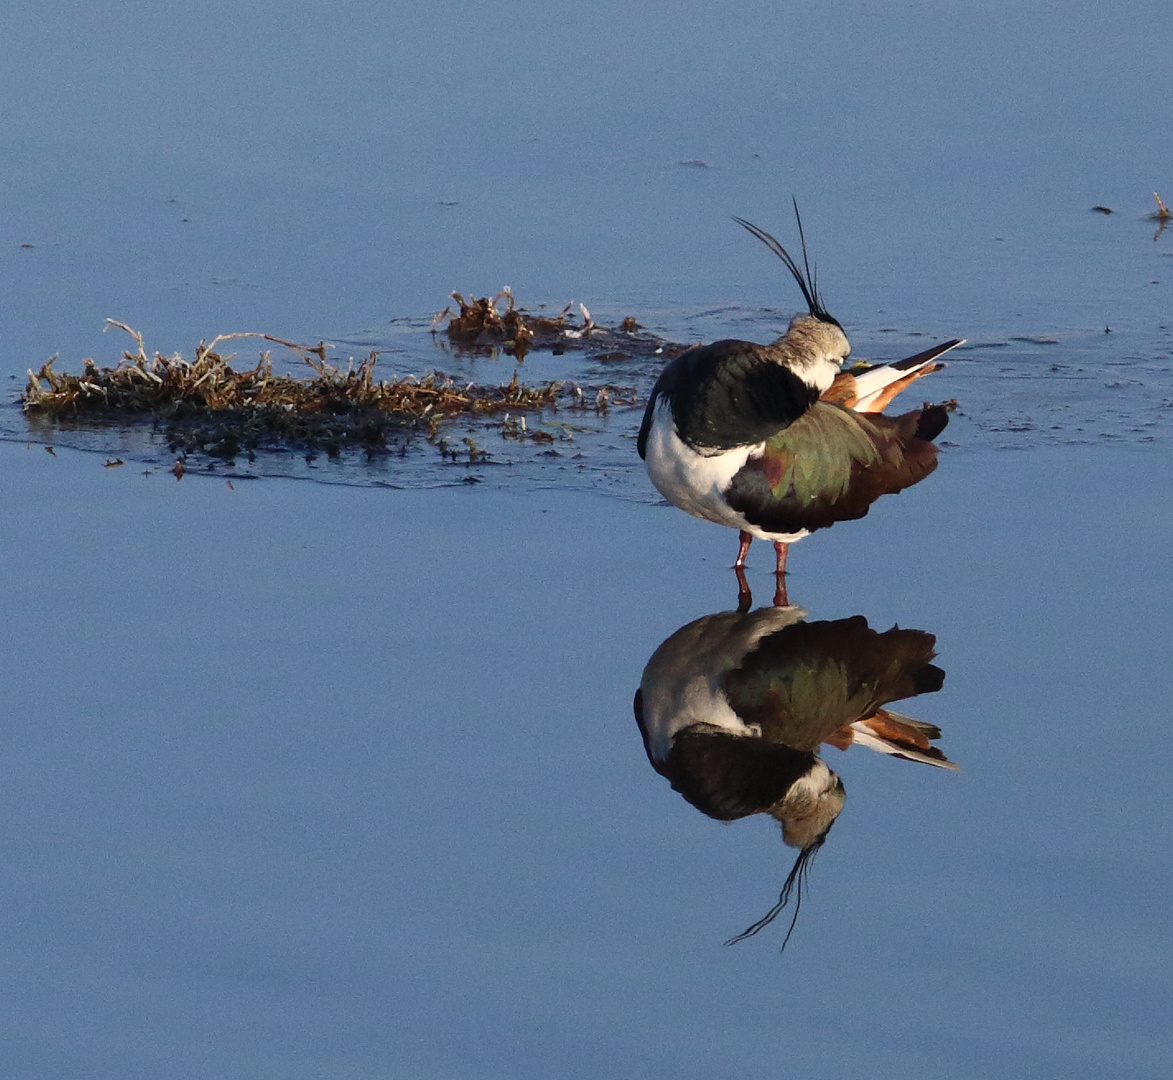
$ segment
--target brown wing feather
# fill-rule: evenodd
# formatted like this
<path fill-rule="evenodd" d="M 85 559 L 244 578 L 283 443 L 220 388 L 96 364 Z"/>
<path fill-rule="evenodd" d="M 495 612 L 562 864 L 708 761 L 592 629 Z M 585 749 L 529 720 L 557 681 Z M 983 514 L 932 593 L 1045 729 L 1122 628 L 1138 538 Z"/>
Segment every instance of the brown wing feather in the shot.
<path fill-rule="evenodd" d="M 725 494 L 727 502 L 751 523 L 770 532 L 787 533 L 826 527 L 836 522 L 863 517 L 881 495 L 897 493 L 927 477 L 936 467 L 938 450 L 930 440 L 948 423 L 945 408 L 932 405 L 894 418 L 879 414 L 862 414 L 822 400 L 788 428 L 767 442 L 763 456 L 749 461 L 735 476 Z"/>
<path fill-rule="evenodd" d="M 855 375 L 849 372 L 842 372 L 834 378 L 831 386 L 822 394 L 820 400 L 840 405 L 846 408 L 853 408 L 858 400 Z"/>

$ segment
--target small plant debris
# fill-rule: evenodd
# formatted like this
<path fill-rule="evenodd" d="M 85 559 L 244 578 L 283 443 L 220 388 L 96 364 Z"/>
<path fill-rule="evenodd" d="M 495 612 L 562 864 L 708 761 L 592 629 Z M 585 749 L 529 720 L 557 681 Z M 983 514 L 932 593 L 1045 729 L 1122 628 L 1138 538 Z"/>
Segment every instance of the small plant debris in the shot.
<path fill-rule="evenodd" d="M 637 334 L 643 328 L 631 317 L 624 318 L 615 330 L 596 323 L 587 307 L 580 303 L 576 314 L 571 311 L 575 304 L 568 304 L 555 316 L 535 314 L 517 306 L 511 290 L 506 286 L 496 296 L 466 299 L 459 291 L 450 294 L 460 308 L 456 315 L 449 306 L 435 315 L 432 324 L 433 333 L 447 317 L 446 334 L 453 343 L 464 348 L 479 349 L 503 348 L 506 353 L 523 359 L 530 350 L 541 349 L 560 354 L 571 349 L 596 351 L 621 344 L 627 351 L 624 355 L 651 355 L 664 347 L 677 348 L 650 334 Z"/>
<path fill-rule="evenodd" d="M 1149 220 L 1154 220 L 1159 224 L 1155 233 L 1152 240 L 1157 241 L 1173 218 L 1173 213 L 1166 207 L 1158 193 L 1154 192 L 1153 194 L 1157 204 L 1157 210 L 1147 215 Z"/>
<path fill-rule="evenodd" d="M 552 317 L 534 315 L 517 307 L 511 291 L 507 285 L 495 297 L 466 299 L 458 291 L 450 294 L 461 310 L 450 318 L 446 333 L 455 342 L 471 346 L 502 346 L 509 352 L 522 358 L 534 345 L 549 346 L 552 339 L 577 336 L 593 325 L 587 310 L 580 305 L 584 321 L 583 328 L 575 330 L 570 313 L 572 304 L 567 304 L 557 316 Z M 451 315 L 451 308 L 446 308 L 433 319 L 433 328 L 446 316 Z M 499 310 L 498 303 L 505 300 L 505 310 Z"/>

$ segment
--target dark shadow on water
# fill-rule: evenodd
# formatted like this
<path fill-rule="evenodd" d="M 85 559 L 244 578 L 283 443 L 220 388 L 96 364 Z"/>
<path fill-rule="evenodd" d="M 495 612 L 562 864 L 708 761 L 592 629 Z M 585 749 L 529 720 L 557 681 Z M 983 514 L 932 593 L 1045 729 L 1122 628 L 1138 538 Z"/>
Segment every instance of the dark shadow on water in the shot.
<path fill-rule="evenodd" d="M 780 822 L 784 843 L 800 850 L 773 909 L 726 945 L 753 935 L 768 925 L 794 900 L 791 922 L 782 945 L 783 950 L 797 921 L 805 875 L 844 806 L 846 795 L 842 781 L 819 756 L 820 748 L 862 746 L 903 759 L 953 770 L 957 768 L 933 743 L 941 729 L 886 708 L 891 703 L 940 690 L 946 673 L 934 663 L 936 637 L 922 630 L 893 628 L 882 633 L 871 628 L 863 615 L 828 621 L 807 621 L 807 612 L 794 605 L 775 605 L 751 610 L 743 609 L 704 616 L 680 628 L 658 647 L 645 667 L 633 707 L 649 762 L 694 807 L 716 820 L 729 821 L 764 813 Z"/>

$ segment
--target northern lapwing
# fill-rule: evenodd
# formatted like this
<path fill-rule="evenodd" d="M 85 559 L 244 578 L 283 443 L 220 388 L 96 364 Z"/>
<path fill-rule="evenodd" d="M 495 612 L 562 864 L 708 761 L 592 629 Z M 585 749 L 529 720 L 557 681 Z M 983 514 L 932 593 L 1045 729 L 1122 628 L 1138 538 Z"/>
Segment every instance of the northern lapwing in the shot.
<path fill-rule="evenodd" d="M 739 530 L 740 546 L 734 566 L 741 570 L 754 537 L 774 542 L 777 574 L 784 574 L 788 545 L 813 531 L 846 520 L 863 517 L 878 498 L 916 484 L 936 468 L 937 450 L 932 441 L 948 424 L 948 406 L 930 405 L 893 418 L 880 412 L 905 386 L 941 367 L 937 358 L 964 341 L 953 339 L 897 363 L 873 367 L 859 374 L 840 372 L 851 348 L 840 323 L 826 311 L 809 261 L 801 221 L 795 204 L 803 261 L 801 268 L 775 238 L 742 218 L 734 219 L 772 250 L 784 263 L 807 301 L 808 313 L 795 315 L 785 333 L 769 345 L 731 339 L 689 349 L 665 365 L 648 399 L 636 446 L 654 485 L 669 502 L 692 515 Z"/>
<path fill-rule="evenodd" d="M 781 823 L 784 843 L 801 850 L 771 913 L 726 944 L 754 935 L 785 908 L 794 891 L 796 921 L 805 872 L 844 806 L 844 785 L 817 753 L 824 743 L 843 749 L 860 744 L 905 759 L 955 770 L 957 766 L 931 743 L 940 736 L 940 729 L 886 709 L 888 703 L 941 689 L 945 673 L 933 663 L 935 638 L 925 631 L 895 628 L 881 633 L 870 628 L 863 616 L 807 623 L 801 608 L 778 606 L 706 616 L 681 628 L 662 643 L 647 663 L 633 705 L 648 761 L 689 803 L 707 815 L 724 822 L 764 812 Z"/>

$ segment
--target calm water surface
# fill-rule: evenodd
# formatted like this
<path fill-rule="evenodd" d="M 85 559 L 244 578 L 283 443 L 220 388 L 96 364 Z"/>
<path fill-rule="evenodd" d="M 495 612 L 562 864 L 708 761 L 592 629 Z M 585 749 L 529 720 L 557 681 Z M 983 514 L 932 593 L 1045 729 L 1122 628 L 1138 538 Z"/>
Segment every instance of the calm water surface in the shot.
<path fill-rule="evenodd" d="M 1002 3 L 961 11 L 916 2 L 748 3 L 725 15 L 688 2 L 671 18 L 627 4 L 400 7 L 365 3 L 172 7 L 132 1 L 0 13 L 4 216 L 0 223 L 0 496 L 3 716 L 0 739 L 1 1072 L 16 1077 L 694 1077 L 740 1073 L 909 1077 L 1164 1077 L 1171 1052 L 1168 776 L 1170 440 L 1173 229 L 1158 234 L 1151 191 L 1173 198 L 1168 4 Z M 265 459 L 174 483 L 165 446 L 140 432 L 29 429 L 15 400 L 29 366 L 116 362 L 126 341 L 100 331 L 106 316 L 129 322 L 165 354 L 240 329 L 332 345 L 339 360 L 377 348 L 384 370 L 506 382 L 518 366 L 509 356 L 460 356 L 427 331 L 451 289 L 488 296 L 508 283 L 524 305 L 585 302 L 602 324 L 630 315 L 667 340 L 769 339 L 797 305 L 783 268 L 729 220 L 739 213 L 791 242 L 790 194 L 799 199 L 825 297 L 862 357 L 891 360 L 953 335 L 969 338 L 931 392 L 958 399 L 939 473 L 915 490 L 794 549 L 790 595 L 816 620 L 854 616 L 935 634 L 945 687 L 902 708 L 938 726 L 957 775 L 858 749 L 824 752 L 849 792 L 782 957 L 783 924 L 727 950 L 720 943 L 769 909 L 793 859 L 774 823 L 758 817 L 724 826 L 697 813 L 648 767 L 631 707 L 645 662 L 677 628 L 735 605 L 731 535 L 656 504 L 633 450 L 639 408 L 542 417 L 558 457 L 495 437 L 488 465 L 447 464 L 421 439 L 402 461 Z M 519 375 L 648 390 L 657 365 L 533 353 Z M 760 552 L 750 575 L 760 605 L 773 585 Z"/>
<path fill-rule="evenodd" d="M 630 706 L 646 660 L 665 638 L 691 620 L 734 607 L 731 535 L 671 510 L 583 494 L 462 489 L 414 492 L 160 476 L 98 470 L 88 455 L 3 447 L 4 500 L 23 509 L 2 531 L 5 713 L 2 760 L 4 1049 L 11 1076 L 703 1076 L 735 1069 L 816 1075 L 1160 1077 L 1168 1061 L 1170 836 L 1161 793 L 1171 760 L 1160 731 L 1169 694 L 1170 587 L 1164 569 L 1167 504 L 1144 531 L 1132 527 L 1130 474 L 1173 479 L 1155 452 L 1064 450 L 949 458 L 936 480 L 794 550 L 790 594 L 818 620 L 864 615 L 874 628 L 913 627 L 935 634 L 945 687 L 902 708 L 942 728 L 941 746 L 963 767 L 956 775 L 857 749 L 825 752 L 847 787 L 847 805 L 815 863 L 794 938 L 780 957 L 783 923 L 728 950 L 720 945 L 770 907 L 794 856 L 766 817 L 724 825 L 698 814 L 649 769 Z M 768 553 L 751 560 L 751 585 L 769 602 Z"/>

